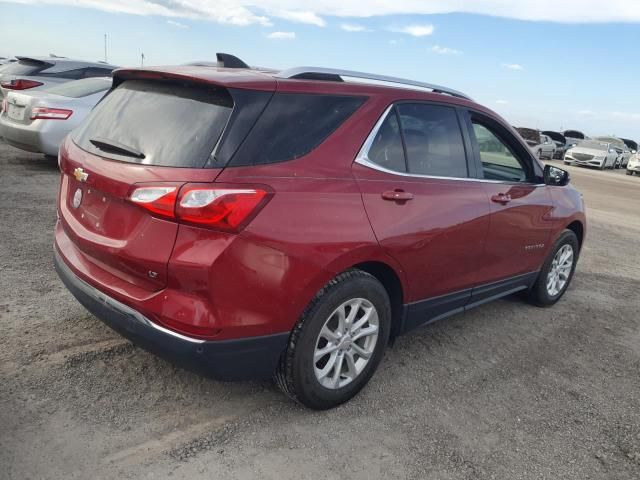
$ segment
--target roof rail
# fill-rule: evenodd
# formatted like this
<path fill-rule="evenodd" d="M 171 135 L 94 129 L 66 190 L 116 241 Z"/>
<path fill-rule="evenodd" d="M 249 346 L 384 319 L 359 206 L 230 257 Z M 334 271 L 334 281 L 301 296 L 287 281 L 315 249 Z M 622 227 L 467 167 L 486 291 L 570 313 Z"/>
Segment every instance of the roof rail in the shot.
<path fill-rule="evenodd" d="M 461 92 L 445 87 L 428 83 L 388 76 L 345 70 L 316 67 L 296 67 L 279 72 L 276 76 L 277 78 L 292 79 L 307 79 L 337 81 L 343 81 L 341 77 L 346 77 L 353 78 L 398 84 L 405 87 L 416 87 L 420 89 L 428 89 L 435 93 L 441 93 L 468 100 L 473 100 L 468 96 Z"/>

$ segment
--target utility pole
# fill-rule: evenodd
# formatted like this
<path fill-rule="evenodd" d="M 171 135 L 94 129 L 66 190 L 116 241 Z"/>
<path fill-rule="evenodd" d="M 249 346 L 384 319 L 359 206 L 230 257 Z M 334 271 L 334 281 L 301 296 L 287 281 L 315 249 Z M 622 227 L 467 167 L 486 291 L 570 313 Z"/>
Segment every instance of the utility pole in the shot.
<path fill-rule="evenodd" d="M 144 53 L 141 53 L 141 67 L 145 66 L 144 65 L 144 61 L 145 57 Z"/>
<path fill-rule="evenodd" d="M 107 35 L 105 32 L 104 37 L 104 62 L 107 63 L 108 63 L 107 50 Z"/>

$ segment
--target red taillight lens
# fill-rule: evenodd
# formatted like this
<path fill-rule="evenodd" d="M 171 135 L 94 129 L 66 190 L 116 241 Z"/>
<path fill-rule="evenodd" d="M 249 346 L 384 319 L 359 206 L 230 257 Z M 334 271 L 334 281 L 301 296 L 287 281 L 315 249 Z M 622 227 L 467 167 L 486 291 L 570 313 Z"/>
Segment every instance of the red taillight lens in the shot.
<path fill-rule="evenodd" d="M 130 201 L 151 212 L 160 215 L 171 218 L 175 218 L 175 206 L 178 190 L 178 186 L 172 185 L 157 185 L 153 186 L 138 187 L 133 190 L 129 196 Z"/>
<path fill-rule="evenodd" d="M 32 109 L 31 116 L 31 120 L 42 119 L 51 119 L 66 120 L 73 114 L 73 110 L 42 107 L 36 107 Z"/>
<path fill-rule="evenodd" d="M 237 231 L 257 213 L 257 209 L 266 199 L 268 192 L 257 188 L 216 188 L 209 184 L 200 185 L 196 184 L 188 184 L 181 189 L 176 207 L 176 215 L 181 221 L 228 231 Z"/>
<path fill-rule="evenodd" d="M 267 201 L 270 195 L 268 191 L 261 188 L 247 187 L 238 185 L 239 188 L 223 186 L 213 186 L 216 184 L 186 184 L 179 190 L 179 184 L 159 184 L 135 187 L 129 196 L 130 201 L 155 214 L 200 226 L 232 232 L 236 232 L 242 229 L 258 212 Z"/>
<path fill-rule="evenodd" d="M 43 85 L 43 83 L 38 81 L 22 79 L 15 79 L 17 80 L 12 80 L 8 82 L 3 82 L 0 84 L 3 88 L 13 90 L 24 90 L 34 88 Z"/>

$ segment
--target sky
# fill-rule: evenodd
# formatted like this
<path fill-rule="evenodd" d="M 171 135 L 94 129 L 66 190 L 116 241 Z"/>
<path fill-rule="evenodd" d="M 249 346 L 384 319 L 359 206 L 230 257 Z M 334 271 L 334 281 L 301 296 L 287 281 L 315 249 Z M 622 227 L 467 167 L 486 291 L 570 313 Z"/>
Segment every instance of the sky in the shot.
<path fill-rule="evenodd" d="M 372 0 L 367 2 L 350 0 L 139 0 L 0 0 L 0 56 L 55 54 L 89 60 L 104 60 L 104 35 L 107 34 L 108 62 L 123 66 L 138 66 L 144 52 L 145 66 L 178 64 L 199 60 L 215 61 L 215 52 L 232 53 L 251 65 L 279 68 L 308 65 L 358 70 L 440 84 L 459 90 L 505 117 L 511 124 L 549 130 L 578 129 L 590 135 L 613 135 L 640 140 L 640 0 Z"/>

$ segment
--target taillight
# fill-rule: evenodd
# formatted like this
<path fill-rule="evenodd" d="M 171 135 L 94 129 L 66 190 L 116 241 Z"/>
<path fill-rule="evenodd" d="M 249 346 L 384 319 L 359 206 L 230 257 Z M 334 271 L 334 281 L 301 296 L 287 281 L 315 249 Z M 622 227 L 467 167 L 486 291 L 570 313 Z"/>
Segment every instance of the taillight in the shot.
<path fill-rule="evenodd" d="M 156 214 L 171 218 L 175 218 L 175 203 L 177 196 L 178 186 L 165 186 L 160 185 L 156 186 L 152 186 L 138 187 L 133 190 L 129 196 L 129 200 L 151 212 Z"/>
<path fill-rule="evenodd" d="M 0 84 L 3 88 L 13 90 L 24 90 L 34 88 L 43 85 L 43 83 L 38 81 L 23 79 L 15 79 L 17 80 L 12 80 L 8 82 L 3 82 Z"/>
<path fill-rule="evenodd" d="M 223 186 L 212 184 L 185 184 L 178 192 L 178 187 L 174 185 L 159 184 L 153 185 L 136 187 L 129 196 L 130 201 L 155 214 L 182 222 L 230 232 L 236 232 L 242 229 L 259 211 L 267 202 L 270 194 L 266 189 L 241 186 Z"/>
<path fill-rule="evenodd" d="M 36 107 L 32 109 L 31 116 L 31 120 L 42 119 L 51 119 L 66 120 L 72 115 L 73 111 L 66 109 L 51 108 L 45 107 Z"/>

